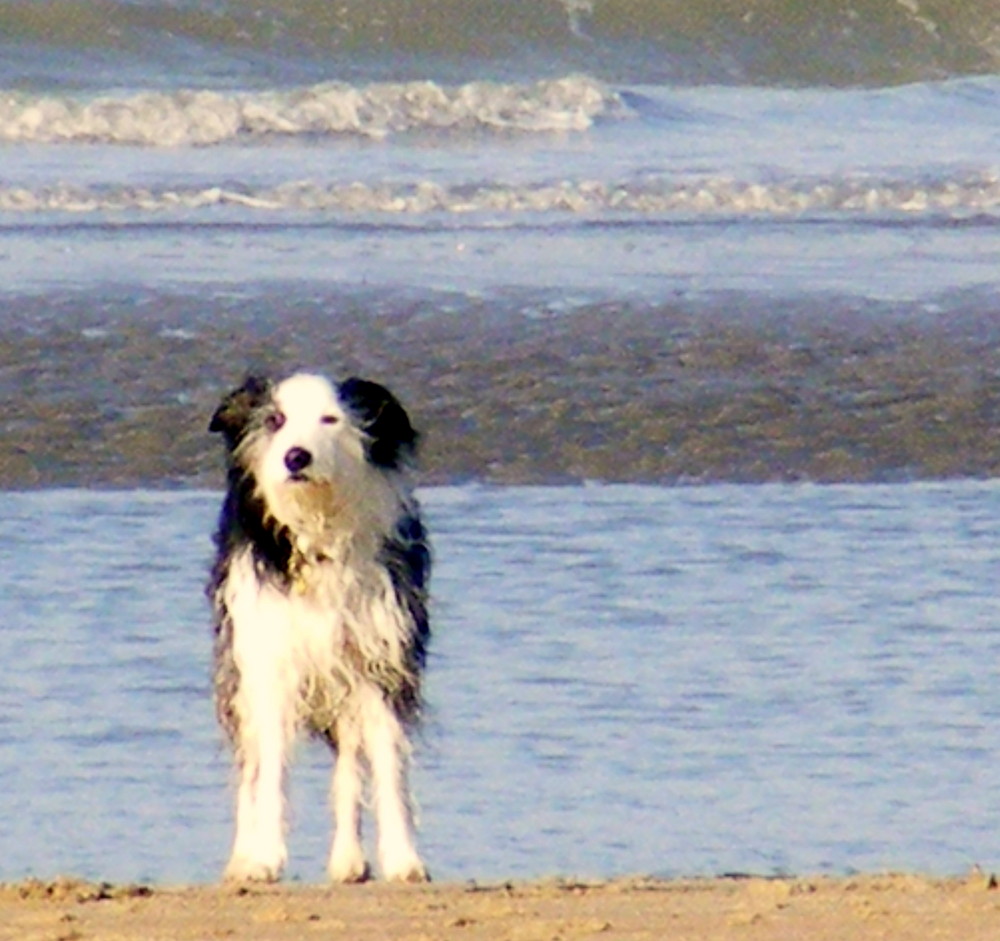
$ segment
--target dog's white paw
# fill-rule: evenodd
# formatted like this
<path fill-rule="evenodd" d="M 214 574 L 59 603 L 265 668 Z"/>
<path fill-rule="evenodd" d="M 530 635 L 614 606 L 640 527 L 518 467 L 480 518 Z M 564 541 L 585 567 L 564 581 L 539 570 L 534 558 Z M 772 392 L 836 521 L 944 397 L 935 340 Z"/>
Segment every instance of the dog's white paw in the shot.
<path fill-rule="evenodd" d="M 331 880 L 336 883 L 353 884 L 367 882 L 371 875 L 371 871 L 359 846 L 358 848 L 332 854 L 328 867 L 328 874 Z"/>
<path fill-rule="evenodd" d="M 430 876 L 424 864 L 418 857 L 414 857 L 398 860 L 384 866 L 383 876 L 388 881 L 416 884 L 430 882 Z"/>
<path fill-rule="evenodd" d="M 284 860 L 264 861 L 241 856 L 233 856 L 227 865 L 224 875 L 225 881 L 234 883 L 245 882 L 275 882 L 280 879 L 284 866 Z"/>

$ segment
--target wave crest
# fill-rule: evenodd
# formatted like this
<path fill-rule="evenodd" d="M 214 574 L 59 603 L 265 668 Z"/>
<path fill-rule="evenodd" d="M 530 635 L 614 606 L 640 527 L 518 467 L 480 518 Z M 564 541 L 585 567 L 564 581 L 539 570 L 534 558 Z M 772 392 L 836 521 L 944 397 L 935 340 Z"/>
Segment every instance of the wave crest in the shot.
<path fill-rule="evenodd" d="M 280 91 L 226 93 L 208 90 L 145 92 L 128 96 L 102 96 L 87 101 L 63 96 L 8 94 L 0 97 L 0 140 L 15 142 L 93 142 L 161 147 L 210 146 L 245 138 L 273 135 L 333 135 L 350 134 L 377 137 L 417 130 L 489 129 L 522 132 L 584 131 L 600 118 L 625 111 L 620 97 L 601 83 L 585 76 L 574 76 L 523 85 L 478 81 L 450 88 L 433 82 L 381 83 L 360 87 L 339 83 L 324 83 L 304 88 Z"/>
<path fill-rule="evenodd" d="M 0 187 L 0 212 L 154 212 L 232 207 L 261 211 L 415 215 L 427 213 L 567 213 L 585 216 L 641 215 L 686 218 L 729 216 L 785 217 L 828 214 L 931 214 L 958 216 L 1000 213 L 1000 176 L 973 175 L 967 178 L 922 182 L 857 178 L 786 182 L 770 184 L 717 179 L 678 184 L 656 181 L 638 183 L 564 182 L 515 186 L 502 184 L 445 186 L 427 181 L 405 184 L 371 185 L 359 182 L 328 185 L 303 180 L 260 188 L 212 186 L 159 190 L 136 188 L 61 185 L 32 189 L 13 187 Z"/>

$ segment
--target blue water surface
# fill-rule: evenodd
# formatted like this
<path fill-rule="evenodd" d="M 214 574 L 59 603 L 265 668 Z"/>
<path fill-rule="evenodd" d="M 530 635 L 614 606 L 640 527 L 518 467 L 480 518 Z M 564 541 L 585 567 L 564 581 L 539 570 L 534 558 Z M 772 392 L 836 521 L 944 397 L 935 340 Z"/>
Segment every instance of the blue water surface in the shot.
<path fill-rule="evenodd" d="M 1000 609 L 993 591 L 1000 551 L 1000 488 L 993 481 L 879 486 L 436 488 L 422 493 L 436 544 L 435 637 L 427 686 L 432 709 L 419 744 L 414 775 L 426 858 L 438 879 L 651 873 L 666 875 L 916 869 L 945 874 L 998 863 L 999 693 Z M 231 834 L 231 771 L 210 702 L 208 613 L 202 592 L 218 495 L 204 492 L 80 492 L 6 493 L 0 586 L 0 880 L 68 873 L 113 880 L 208 881 L 219 876 Z M 326 800 L 329 760 L 322 747 L 303 745 L 292 776 L 291 876 L 311 882 L 322 878 L 329 834 Z"/>

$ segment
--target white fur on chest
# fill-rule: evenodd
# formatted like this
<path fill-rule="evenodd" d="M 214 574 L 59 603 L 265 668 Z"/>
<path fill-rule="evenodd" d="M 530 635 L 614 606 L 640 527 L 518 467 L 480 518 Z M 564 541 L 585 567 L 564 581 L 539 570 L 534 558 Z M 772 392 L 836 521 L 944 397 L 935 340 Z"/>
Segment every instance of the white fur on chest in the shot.
<path fill-rule="evenodd" d="M 354 692 L 367 683 L 391 682 L 392 674 L 406 671 L 404 642 L 408 637 L 408 621 L 399 605 L 388 571 L 367 554 L 344 550 L 335 558 L 309 562 L 300 569 L 289 588 L 259 577 L 249 550 L 233 559 L 223 596 L 233 623 L 233 658 L 241 678 L 238 695 L 242 700 L 240 712 L 249 717 L 272 714 L 275 709 L 299 725 L 306 721 L 321 729 L 330 726 Z"/>

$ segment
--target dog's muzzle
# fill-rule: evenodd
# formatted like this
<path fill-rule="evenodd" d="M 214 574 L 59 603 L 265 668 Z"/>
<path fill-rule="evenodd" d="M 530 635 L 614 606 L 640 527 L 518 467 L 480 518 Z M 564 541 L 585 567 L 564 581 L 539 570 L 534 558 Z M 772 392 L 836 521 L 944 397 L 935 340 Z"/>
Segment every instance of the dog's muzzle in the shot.
<path fill-rule="evenodd" d="M 303 471 L 312 463 L 313 457 L 310 451 L 304 448 L 296 446 L 288 450 L 284 457 L 284 464 L 292 477 L 301 477 Z"/>

